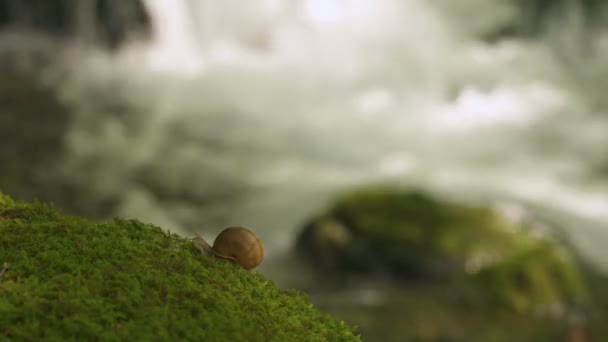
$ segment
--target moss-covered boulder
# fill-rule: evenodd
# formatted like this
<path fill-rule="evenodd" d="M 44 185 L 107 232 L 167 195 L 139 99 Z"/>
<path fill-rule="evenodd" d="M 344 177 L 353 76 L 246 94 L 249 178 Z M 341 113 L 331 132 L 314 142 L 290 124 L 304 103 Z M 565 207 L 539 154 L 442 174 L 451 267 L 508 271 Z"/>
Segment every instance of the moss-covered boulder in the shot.
<path fill-rule="evenodd" d="M 405 280 L 442 281 L 451 292 L 457 290 L 473 302 L 510 308 L 522 312 L 562 309 L 571 304 L 585 304 L 588 295 L 575 260 L 567 248 L 548 236 L 536 234 L 530 225 L 512 222 L 490 208 L 457 204 L 415 191 L 383 188 L 369 188 L 343 194 L 326 212 L 314 218 L 305 226 L 297 242 L 297 249 L 319 268 L 335 274 L 382 274 Z"/>
<path fill-rule="evenodd" d="M 275 341 L 309 340 L 314 341 L 358 341 L 358 337 L 350 327 L 315 309 L 301 293 L 282 290 L 260 274 L 245 271 L 237 266 L 212 257 L 203 256 L 192 244 L 190 240 L 138 221 L 116 219 L 108 222 L 94 223 L 80 218 L 64 216 L 48 205 L 20 203 L 0 194 L 0 340 L 126 340 Z"/>

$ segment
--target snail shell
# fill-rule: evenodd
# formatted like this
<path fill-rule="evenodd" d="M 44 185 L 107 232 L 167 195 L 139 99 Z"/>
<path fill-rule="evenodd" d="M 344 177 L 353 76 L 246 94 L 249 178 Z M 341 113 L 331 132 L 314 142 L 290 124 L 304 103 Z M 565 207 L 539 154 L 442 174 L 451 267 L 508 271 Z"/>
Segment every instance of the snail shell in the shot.
<path fill-rule="evenodd" d="M 251 270 L 260 264 L 263 259 L 263 247 L 261 242 L 255 234 L 247 228 L 241 227 L 230 227 L 223 230 L 216 238 L 212 248 L 198 233 L 193 240 L 194 245 L 203 253 L 209 255 L 214 255 L 220 258 L 229 260 L 238 264 L 247 270 Z"/>
<path fill-rule="evenodd" d="M 219 257 L 233 260 L 247 270 L 253 269 L 261 263 L 263 259 L 263 247 L 261 242 L 257 236 L 249 229 L 242 227 L 230 227 L 223 230 L 216 238 L 213 245 L 213 253 Z"/>

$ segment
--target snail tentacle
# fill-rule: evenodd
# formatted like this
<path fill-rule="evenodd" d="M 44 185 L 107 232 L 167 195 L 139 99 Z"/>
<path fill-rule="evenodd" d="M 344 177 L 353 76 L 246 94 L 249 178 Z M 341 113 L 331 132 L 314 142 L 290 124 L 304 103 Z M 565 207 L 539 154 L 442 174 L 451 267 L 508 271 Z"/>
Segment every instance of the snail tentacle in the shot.
<path fill-rule="evenodd" d="M 192 239 L 194 246 L 198 249 L 204 254 L 209 256 L 214 255 L 214 253 L 212 247 L 207 243 L 205 239 L 195 232 L 196 237 Z"/>

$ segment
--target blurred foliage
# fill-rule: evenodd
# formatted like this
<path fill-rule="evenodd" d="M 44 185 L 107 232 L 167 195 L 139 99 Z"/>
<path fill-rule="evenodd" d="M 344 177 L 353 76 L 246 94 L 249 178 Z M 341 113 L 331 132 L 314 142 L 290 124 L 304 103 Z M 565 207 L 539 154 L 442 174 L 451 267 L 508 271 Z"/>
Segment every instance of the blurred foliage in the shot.
<path fill-rule="evenodd" d="M 282 290 L 258 273 L 248 272 L 238 266 L 210 256 L 203 256 L 192 244 L 190 240 L 138 221 L 117 219 L 98 223 L 89 222 L 81 218 L 64 216 L 46 204 L 16 202 L 0 193 L 0 267 L 7 262 L 8 267 L 0 279 L 0 340 L 128 340 L 283 341 L 307 340 L 314 341 L 360 341 L 351 327 L 314 308 L 302 293 Z"/>
<path fill-rule="evenodd" d="M 148 34 L 150 19 L 141 0 L 92 0 L 88 1 L 74 0 L 0 0 L 0 28 L 14 28 L 46 34 L 50 34 L 56 37 L 68 37 L 88 40 L 92 43 L 101 43 L 114 48 L 132 36 Z"/>
<path fill-rule="evenodd" d="M 81 214 L 98 218 L 110 215 L 114 209 L 116 199 L 95 195 L 91 188 L 93 184 L 86 182 L 90 179 L 82 179 L 80 173 L 70 169 L 66 162 L 66 156 L 69 152 L 65 140 L 65 135 L 71 127 L 70 121 L 73 117 L 73 110 L 61 99 L 57 90 L 44 84 L 38 74 L 24 71 L 11 64 L 2 66 L 0 76 L 0 166 L 0 188 L 19 199 L 54 201 L 69 212 Z"/>
<path fill-rule="evenodd" d="M 0 166 L 0 185 L 6 192 L 17 194 L 22 198 L 31 198 L 50 199 L 52 195 L 57 189 L 53 185 L 49 184 L 53 173 L 57 172 L 59 159 L 64 152 L 63 135 L 68 126 L 69 112 L 52 89 L 41 84 L 37 78 L 31 74 L 19 71 L 12 66 L 1 65 L 0 70 Z"/>

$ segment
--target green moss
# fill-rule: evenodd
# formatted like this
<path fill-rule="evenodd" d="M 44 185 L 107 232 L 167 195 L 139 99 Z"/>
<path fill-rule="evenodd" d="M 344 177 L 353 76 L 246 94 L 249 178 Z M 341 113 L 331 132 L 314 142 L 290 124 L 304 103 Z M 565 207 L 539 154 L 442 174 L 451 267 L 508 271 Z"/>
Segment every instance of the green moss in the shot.
<path fill-rule="evenodd" d="M 80 218 L 63 216 L 50 206 L 40 203 L 31 204 L 15 202 L 0 193 L 0 268 L 5 261 L 9 266 L 0 280 L 0 339 L 11 338 L 17 340 L 114 340 L 133 339 L 137 340 L 282 341 L 304 340 L 317 341 L 359 341 L 350 327 L 315 309 L 304 295 L 298 292 L 282 290 L 259 274 L 245 271 L 237 266 L 201 255 L 188 239 L 137 221 L 116 219 L 108 222 L 94 223 Z"/>

